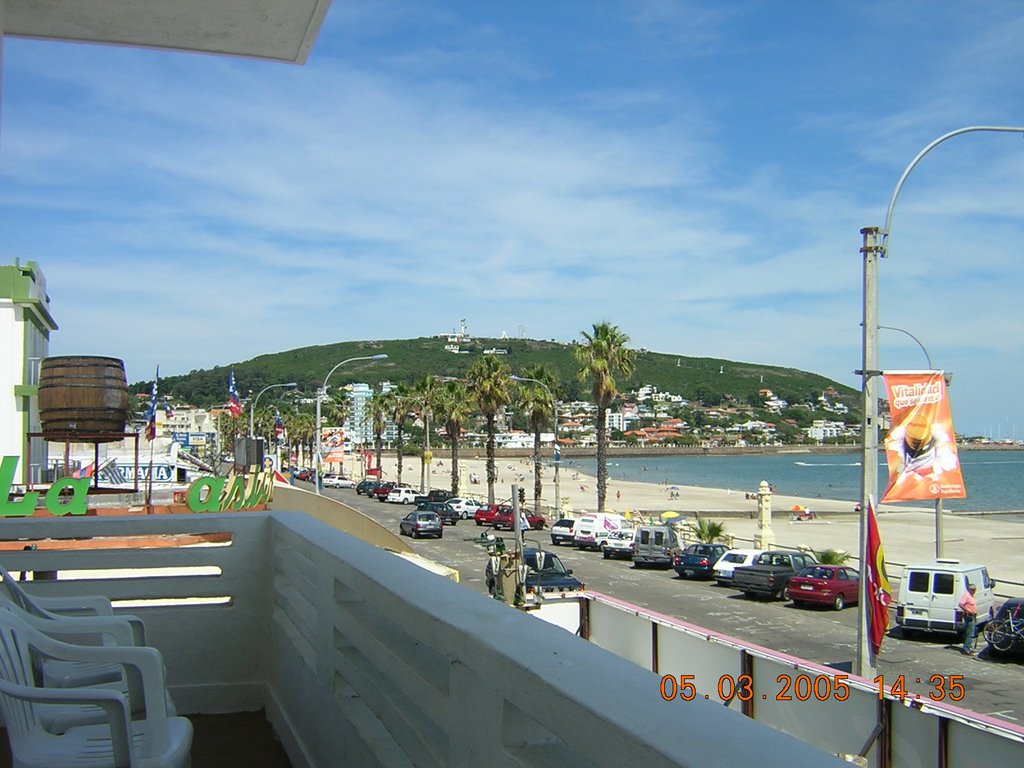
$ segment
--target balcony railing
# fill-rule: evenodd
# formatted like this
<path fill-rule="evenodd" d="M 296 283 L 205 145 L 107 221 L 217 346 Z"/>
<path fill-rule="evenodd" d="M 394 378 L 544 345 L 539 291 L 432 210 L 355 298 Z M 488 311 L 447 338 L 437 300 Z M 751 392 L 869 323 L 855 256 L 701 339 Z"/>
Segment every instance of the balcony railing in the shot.
<path fill-rule="evenodd" d="M 60 579 L 30 585 L 43 594 L 105 593 L 146 619 L 149 639 L 164 652 L 170 687 L 182 714 L 266 710 L 294 766 L 537 766 L 686 766 L 716 764 L 784 765 L 793 768 L 844 764 L 816 748 L 711 701 L 664 702 L 658 676 L 573 634 L 497 603 L 300 513 L 282 512 L 4 520 L 4 538 L 18 543 L 3 559 L 10 570 L 59 571 Z M 39 550 L 21 551 L 28 542 L 38 542 Z M 49 549 L 59 539 L 67 549 Z M 594 614 L 595 633 L 602 620 Z"/>

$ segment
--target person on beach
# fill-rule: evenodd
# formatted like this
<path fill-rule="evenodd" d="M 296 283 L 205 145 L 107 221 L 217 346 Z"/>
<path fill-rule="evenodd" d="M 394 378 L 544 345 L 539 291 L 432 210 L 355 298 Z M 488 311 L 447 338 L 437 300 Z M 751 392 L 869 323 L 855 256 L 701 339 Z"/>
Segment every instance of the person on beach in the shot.
<path fill-rule="evenodd" d="M 976 589 L 976 584 L 970 583 L 967 591 L 958 603 L 958 609 L 964 614 L 965 624 L 965 630 L 964 641 L 960 651 L 964 655 L 974 656 L 973 647 L 977 615 L 977 605 L 975 597 Z"/>

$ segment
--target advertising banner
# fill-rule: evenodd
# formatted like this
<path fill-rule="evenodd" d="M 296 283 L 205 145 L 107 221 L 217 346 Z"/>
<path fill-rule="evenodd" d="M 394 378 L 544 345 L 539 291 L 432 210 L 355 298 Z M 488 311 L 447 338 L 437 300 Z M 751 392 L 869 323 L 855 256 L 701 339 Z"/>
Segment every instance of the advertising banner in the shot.
<path fill-rule="evenodd" d="M 942 371 L 916 371 L 912 372 L 886 372 L 883 377 L 890 405 L 891 426 L 884 442 L 889 473 L 888 486 L 882 498 L 882 502 L 951 498 L 965 498 L 966 494 L 955 442 L 955 436 L 945 380 Z"/>

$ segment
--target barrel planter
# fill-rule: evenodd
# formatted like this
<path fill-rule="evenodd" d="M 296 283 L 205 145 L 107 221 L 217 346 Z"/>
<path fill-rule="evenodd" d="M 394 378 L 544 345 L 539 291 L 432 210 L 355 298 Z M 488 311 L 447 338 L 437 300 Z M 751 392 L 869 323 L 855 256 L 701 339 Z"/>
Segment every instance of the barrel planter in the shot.
<path fill-rule="evenodd" d="M 43 435 L 49 439 L 73 439 L 79 436 L 85 442 L 114 442 L 122 439 L 129 414 L 129 397 L 123 360 L 114 358 L 94 356 L 59 356 L 42 359 L 40 371 L 38 403 Z"/>

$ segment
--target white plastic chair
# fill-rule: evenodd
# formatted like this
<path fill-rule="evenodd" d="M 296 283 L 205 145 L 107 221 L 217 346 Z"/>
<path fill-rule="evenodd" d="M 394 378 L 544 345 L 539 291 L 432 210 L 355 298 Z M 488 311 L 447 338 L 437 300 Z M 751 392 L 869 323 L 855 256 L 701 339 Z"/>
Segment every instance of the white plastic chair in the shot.
<path fill-rule="evenodd" d="M 30 627 L 9 611 L 0 611 L 0 706 L 5 718 L 10 741 L 14 768 L 51 768 L 69 766 L 80 768 L 189 768 L 192 734 L 191 722 L 184 718 L 167 716 L 162 658 L 157 650 L 151 648 L 83 647 L 57 641 Z M 89 663 L 120 664 L 140 677 L 145 718 L 131 720 L 132 703 L 123 692 L 101 688 L 43 688 L 35 683 L 32 659 L 37 656 Z M 48 706 L 80 706 L 97 707 L 105 720 L 102 724 L 73 727 L 59 734 L 47 730 L 40 713 Z"/>
<path fill-rule="evenodd" d="M 41 605 L 38 597 L 27 594 L 1 565 L 2 587 L 0 591 L 0 611 L 10 611 L 26 624 L 57 640 L 92 647 L 99 645 L 128 647 L 144 645 L 145 629 L 141 619 L 134 616 L 113 615 L 109 599 L 101 596 L 88 596 L 84 598 L 60 598 L 47 600 L 51 605 L 80 610 L 91 607 L 101 614 L 88 616 L 78 615 L 66 616 L 54 613 Z M 92 687 L 107 688 L 127 695 L 133 717 L 143 713 L 137 676 L 116 663 L 71 661 L 49 658 L 37 658 L 33 661 L 37 679 L 46 688 Z M 92 706 L 62 706 L 40 705 L 40 718 L 48 730 L 59 733 L 75 726 L 103 721 L 103 712 Z M 174 701 L 166 695 L 167 710 L 175 715 Z"/>
<path fill-rule="evenodd" d="M 0 566 L 1 585 L 0 590 L 0 607 L 15 611 L 27 623 L 44 633 L 62 641 L 88 645 L 145 646 L 145 625 L 140 617 L 129 615 L 113 615 L 110 599 L 103 596 L 84 596 L 45 598 L 28 594 L 4 567 Z M 50 661 L 41 664 L 44 684 L 51 687 L 75 687 L 113 682 L 122 678 L 122 672 L 118 666 L 96 664 L 88 665 Z M 65 616 L 64 611 L 74 612 Z"/>

